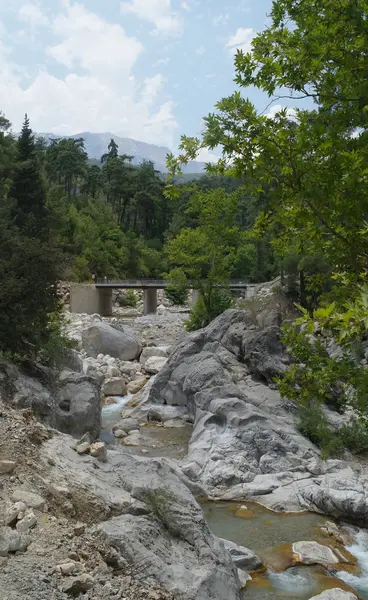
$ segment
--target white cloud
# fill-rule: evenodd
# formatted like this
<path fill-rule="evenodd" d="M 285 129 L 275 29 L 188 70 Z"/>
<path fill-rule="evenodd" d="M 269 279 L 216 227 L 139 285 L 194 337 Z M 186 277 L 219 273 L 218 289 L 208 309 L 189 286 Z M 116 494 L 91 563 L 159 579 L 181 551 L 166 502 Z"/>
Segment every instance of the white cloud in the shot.
<path fill-rule="evenodd" d="M 15 130 L 19 130 L 25 111 L 29 114 L 34 131 L 68 134 L 84 131 L 97 132 L 108 131 L 148 142 L 173 146 L 173 136 L 177 126 L 173 113 L 173 103 L 166 97 L 161 98 L 164 77 L 159 73 L 142 81 L 134 73 L 136 61 L 144 47 L 134 37 L 129 37 L 121 26 L 107 22 L 87 10 L 83 5 L 64 0 L 64 10 L 52 22 L 53 39 L 60 39 L 47 49 L 47 55 L 67 68 L 68 74 L 61 76 L 52 75 L 45 66 L 32 76 L 29 82 L 25 79 L 23 71 L 26 64 L 17 65 L 11 62 L 9 49 L 0 47 L 0 84 L 1 108 L 12 122 Z"/>
<path fill-rule="evenodd" d="M 20 7 L 18 14 L 19 20 L 25 22 L 34 27 L 41 26 L 46 26 L 50 23 L 47 17 L 41 10 L 40 7 L 35 4 L 30 3 L 26 3 Z"/>
<path fill-rule="evenodd" d="M 206 76 L 207 79 L 212 79 L 216 77 L 217 75 L 214 73 L 207 73 Z"/>
<path fill-rule="evenodd" d="M 83 5 L 79 4 L 71 5 L 68 1 L 66 14 L 60 15 L 53 21 L 53 29 L 54 35 L 64 38 L 61 43 L 47 49 L 48 54 L 60 63 L 69 68 L 78 67 L 103 74 L 118 70 L 126 72 L 130 71 L 143 49 L 142 44 L 134 38 L 128 36 L 120 25 L 107 23 L 93 13 L 87 11 Z"/>
<path fill-rule="evenodd" d="M 209 162 L 214 163 L 218 161 L 219 157 L 215 155 L 212 151 L 207 148 L 202 148 L 200 151 L 196 160 L 200 161 L 201 162 Z"/>
<path fill-rule="evenodd" d="M 205 45 L 202 45 L 196 49 L 196 54 L 200 56 L 204 54 L 206 51 L 205 47 L 203 46 Z"/>
<path fill-rule="evenodd" d="M 127 14 L 132 13 L 141 19 L 146 20 L 154 24 L 155 28 L 154 33 L 157 33 L 169 35 L 177 35 L 181 33 L 182 25 L 180 20 L 176 13 L 171 9 L 171 0 L 133 0 L 129 1 L 121 2 L 121 14 Z"/>
<path fill-rule="evenodd" d="M 280 105 L 274 105 L 269 108 L 269 109 L 265 116 L 269 118 L 274 119 L 277 114 L 278 113 L 287 107 Z M 287 116 L 291 118 L 291 119 L 296 117 L 296 110 L 292 108 L 288 107 L 287 110 Z"/>
<path fill-rule="evenodd" d="M 180 5 L 182 9 L 187 11 L 190 12 L 192 10 L 189 4 L 185 0 L 181 2 L 181 5 Z"/>
<path fill-rule="evenodd" d="M 229 14 L 220 14 L 216 16 L 215 16 L 212 21 L 213 26 L 217 27 L 226 25 L 228 22 L 230 18 Z"/>
<path fill-rule="evenodd" d="M 162 65 L 166 66 L 165 65 L 169 64 L 170 60 L 170 57 L 165 57 L 167 58 L 162 58 L 156 61 L 153 66 L 156 67 Z"/>
<path fill-rule="evenodd" d="M 236 32 L 229 40 L 226 45 L 226 46 L 231 54 L 235 54 L 238 49 L 246 53 L 251 52 L 252 48 L 251 43 L 253 38 L 255 34 L 252 28 L 238 28 Z"/>
<path fill-rule="evenodd" d="M 164 81 L 164 77 L 160 74 L 156 74 L 155 76 L 147 78 L 143 83 L 141 94 L 142 98 L 148 106 L 150 105 L 157 96 L 159 91 L 162 86 Z"/>

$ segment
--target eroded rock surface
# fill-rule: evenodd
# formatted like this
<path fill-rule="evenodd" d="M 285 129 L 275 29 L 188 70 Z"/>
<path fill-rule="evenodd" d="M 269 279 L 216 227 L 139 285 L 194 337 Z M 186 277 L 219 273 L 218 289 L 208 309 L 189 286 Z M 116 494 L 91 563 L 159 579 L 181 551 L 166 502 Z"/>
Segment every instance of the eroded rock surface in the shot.
<path fill-rule="evenodd" d="M 209 497 L 231 500 L 254 499 L 275 510 L 297 510 L 306 509 L 368 523 L 368 478 L 362 473 L 357 474 L 354 467 L 341 460 L 322 461 L 319 449 L 297 431 L 298 410 L 294 403 L 282 399 L 275 387 L 275 377 L 282 375 L 288 365 L 288 358 L 280 341 L 279 315 L 275 312 L 267 313 L 266 327 L 248 311 L 229 310 L 216 319 L 205 329 L 188 335 L 175 349 L 144 395 L 140 405 L 131 416 L 141 419 L 164 421 L 177 417 L 192 421 L 194 426 L 187 457 L 181 464 L 181 468 L 188 478 L 204 487 Z"/>
<path fill-rule="evenodd" d="M 95 379 L 81 373 L 77 373 L 67 370 L 60 373 L 44 368 L 34 368 L 28 373 L 19 369 L 13 364 L 2 362 L 0 366 L 0 396 L 3 401 L 16 408 L 30 408 L 42 421 L 59 430 L 77 437 L 89 432 L 94 439 L 99 436 L 101 425 L 101 397 L 99 385 Z"/>

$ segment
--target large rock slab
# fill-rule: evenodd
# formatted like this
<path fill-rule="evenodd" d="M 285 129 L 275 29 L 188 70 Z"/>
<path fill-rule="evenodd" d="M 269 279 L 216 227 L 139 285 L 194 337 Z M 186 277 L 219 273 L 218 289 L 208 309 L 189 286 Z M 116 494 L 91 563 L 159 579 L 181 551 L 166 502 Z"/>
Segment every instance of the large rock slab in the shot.
<path fill-rule="evenodd" d="M 276 312 L 270 313 L 262 326 L 251 312 L 230 309 L 217 318 L 206 328 L 187 336 L 171 353 L 167 362 L 141 396 L 140 405 L 131 413 L 132 418 L 165 421 L 177 416 L 194 424 L 187 457 L 181 461 L 181 469 L 190 480 L 204 487 L 207 497 L 226 500 L 255 500 L 274 510 L 289 511 L 311 510 L 368 524 L 368 475 L 358 474 L 342 460 L 321 460 L 320 451 L 297 430 L 298 408 L 295 403 L 282 399 L 275 386 L 275 377 L 282 376 L 288 364 L 288 358 L 280 340 L 279 318 Z M 337 415 L 326 410 L 329 418 Z"/>
<path fill-rule="evenodd" d="M 249 488 L 242 498 L 252 498 L 261 494 L 270 493 L 286 481 L 278 481 L 275 476 L 280 473 L 291 472 L 300 471 L 299 476 L 306 471 L 308 462 L 319 457 L 318 450 L 297 431 L 295 409 L 293 413 L 274 388 L 274 377 L 283 373 L 287 364 L 287 358 L 279 339 L 280 333 L 277 324 L 262 330 L 254 324 L 254 319 L 245 311 L 229 310 L 216 319 L 205 329 L 190 335 L 171 353 L 167 363 L 157 375 L 148 395 L 139 408 L 140 413 L 146 409 L 147 418 L 156 413 L 160 414 L 160 406 L 183 409 L 187 411 L 187 418 L 194 421 L 194 431 L 189 445 L 188 458 L 182 462 L 182 470 L 193 480 L 204 484 L 209 495 L 220 498 L 230 488 L 240 485 L 251 485 L 257 476 L 264 477 L 264 482 Z"/>
<path fill-rule="evenodd" d="M 81 436 L 87 432 L 94 438 L 98 437 L 101 425 L 101 398 L 99 385 L 96 380 L 83 374 L 66 370 L 58 374 L 43 367 L 33 366 L 26 370 L 20 370 L 15 365 L 3 362 L 0 366 L 0 396 L 3 401 L 16 408 L 30 408 L 38 418 L 52 427 L 75 436 Z"/>
<path fill-rule="evenodd" d="M 124 361 L 134 360 L 139 357 L 142 350 L 139 340 L 135 336 L 133 332 L 128 328 L 118 329 L 102 321 L 97 321 L 82 331 L 82 339 L 83 347 L 89 356 L 95 358 L 100 354 L 109 355 Z"/>
<path fill-rule="evenodd" d="M 339 588 L 334 588 L 332 589 L 326 590 L 320 594 L 310 599 L 311 600 L 358 600 L 358 597 L 353 594 L 354 593 L 344 591 Z"/>
<path fill-rule="evenodd" d="M 293 544 L 292 548 L 295 562 L 305 565 L 312 565 L 317 564 L 325 566 L 336 564 L 340 562 L 346 562 L 343 557 L 339 556 L 329 547 L 318 543 L 314 541 L 301 541 Z"/>
<path fill-rule="evenodd" d="M 191 484 L 175 465 L 164 459 L 149 459 L 124 454 L 124 461 L 120 451 L 110 450 L 107 463 L 100 463 L 97 471 L 90 456 L 79 456 L 70 446 L 70 437 L 58 434 L 43 445 L 42 458 L 48 466 L 51 456 L 53 463 L 43 481 L 43 485 L 50 491 L 66 486 L 77 518 L 89 516 L 94 522 L 104 520 L 93 527 L 92 532 L 105 544 L 111 545 L 128 563 L 145 565 L 149 572 L 178 600 L 240 600 L 240 585 L 237 570 L 222 542 L 210 532 L 199 506 L 188 488 Z"/>
<path fill-rule="evenodd" d="M 101 414 L 102 404 L 100 390 L 96 380 L 85 375 L 65 371 L 60 376 L 57 383 L 57 388 L 55 396 L 55 408 L 53 424 L 58 430 L 69 434 L 75 437 L 79 437 L 88 432 L 94 439 L 98 437 L 101 429 Z"/>

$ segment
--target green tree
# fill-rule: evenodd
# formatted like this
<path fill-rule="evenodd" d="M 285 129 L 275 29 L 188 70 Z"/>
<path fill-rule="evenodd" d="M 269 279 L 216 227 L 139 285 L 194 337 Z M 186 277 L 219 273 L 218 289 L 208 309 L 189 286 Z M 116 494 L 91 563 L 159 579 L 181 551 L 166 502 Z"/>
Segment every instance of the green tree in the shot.
<path fill-rule="evenodd" d="M 203 320 L 202 326 L 211 321 L 218 312 L 217 306 L 222 305 L 218 300 L 218 290 L 226 286 L 230 278 L 239 236 L 239 230 L 235 223 L 235 219 L 237 208 L 237 198 L 235 194 L 228 194 L 220 188 L 205 192 L 195 192 L 191 197 L 188 209 L 197 215 L 198 221 L 198 227 L 191 229 L 183 229 L 178 236 L 169 242 L 166 247 L 170 264 L 174 267 L 179 267 L 185 274 L 188 280 L 194 281 L 200 292 L 202 304 L 204 308 Z"/>
<path fill-rule="evenodd" d="M 57 184 L 63 187 L 64 191 L 67 195 L 69 203 L 71 204 L 72 198 L 76 196 L 85 178 L 87 171 L 87 163 L 88 157 L 85 148 L 83 138 L 74 139 L 72 138 L 64 138 L 53 140 L 47 150 L 46 157 L 46 170 L 51 184 Z"/>
<path fill-rule="evenodd" d="M 253 183 L 253 193 L 257 194 L 260 186 L 272 185 L 269 209 L 258 218 L 260 227 L 279 226 L 279 233 L 276 248 L 280 255 L 286 255 L 292 247 L 299 254 L 324 255 L 327 262 L 338 272 L 350 271 L 358 279 L 365 269 L 368 254 L 367 217 L 367 191 L 368 179 L 366 171 L 368 149 L 367 140 L 367 59 L 368 36 L 366 27 L 367 5 L 365 0 L 341 0 L 337 8 L 335 0 L 276 0 L 273 4 L 270 26 L 254 38 L 251 53 L 237 52 L 235 63 L 237 84 L 243 88 L 253 85 L 279 102 L 281 95 L 294 100 L 314 98 L 313 109 L 298 108 L 292 114 L 283 108 L 271 119 L 263 113 L 259 114 L 251 102 L 238 91 L 216 104 L 217 112 L 206 117 L 202 141 L 183 137 L 182 144 L 183 156 L 177 161 L 171 156 L 169 165 L 175 173 L 180 162 L 193 159 L 201 146 L 212 148 L 222 145 L 223 157 L 212 170 L 244 178 Z"/>
<path fill-rule="evenodd" d="M 0 324 L 0 351 L 23 357 L 35 357 L 50 338 L 49 317 L 50 313 L 57 313 L 58 305 L 56 294 L 56 284 L 62 259 L 54 243 L 49 212 L 46 206 L 46 196 L 33 135 L 26 115 L 20 137 L 16 145 L 16 160 L 8 193 L 2 199 L 0 207 L 0 278 L 2 283 L 0 291 L 0 309 L 2 316 Z"/>

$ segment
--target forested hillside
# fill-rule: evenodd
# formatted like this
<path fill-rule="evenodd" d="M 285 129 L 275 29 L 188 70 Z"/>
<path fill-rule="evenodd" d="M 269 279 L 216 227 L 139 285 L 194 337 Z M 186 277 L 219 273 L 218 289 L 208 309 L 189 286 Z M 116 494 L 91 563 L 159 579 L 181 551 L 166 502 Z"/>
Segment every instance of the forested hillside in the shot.
<path fill-rule="evenodd" d="M 70 280 L 89 281 L 93 273 L 98 277 L 159 277 L 176 265 L 175 256 L 168 257 L 168 244 L 184 229 L 197 230 L 198 220 L 191 199 L 195 190 L 211 193 L 218 188 L 237 195 L 232 217 L 241 234 L 241 241 L 234 257 L 231 276 L 256 281 L 266 280 L 277 272 L 279 266 L 269 243 L 270 237 L 256 238 L 249 232 L 261 208 L 248 193 L 243 180 L 216 176 L 203 176 L 195 182 L 179 183 L 179 196 L 174 201 L 165 194 L 165 181 L 161 173 L 156 171 L 152 162 L 146 161 L 137 166 L 133 164 L 133 157 L 121 154 L 113 138 L 99 160 L 89 161 L 83 139 L 64 138 L 47 141 L 36 137 L 29 130 L 29 137 L 34 165 L 34 176 L 44 192 L 47 209 L 52 217 L 55 242 L 63 256 L 61 276 Z M 18 141 L 11 136 L 9 123 L 3 115 L 2 120 L 1 150 L 6 160 L 1 174 L 3 196 L 11 194 L 12 183 L 22 158 L 20 152 L 24 131 Z M 262 192 L 262 205 L 267 204 L 267 193 Z M 26 119 L 25 126 L 28 132 L 29 124 Z"/>

